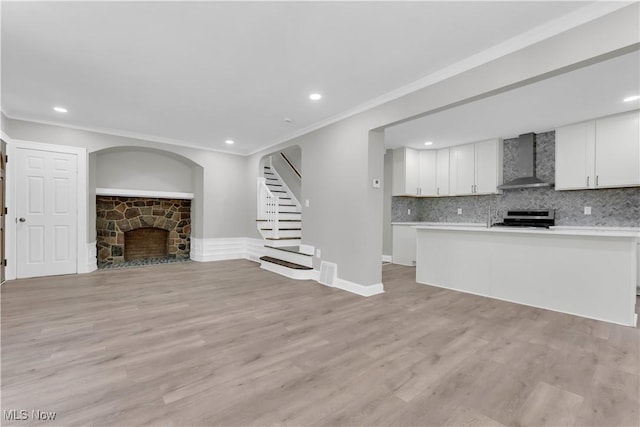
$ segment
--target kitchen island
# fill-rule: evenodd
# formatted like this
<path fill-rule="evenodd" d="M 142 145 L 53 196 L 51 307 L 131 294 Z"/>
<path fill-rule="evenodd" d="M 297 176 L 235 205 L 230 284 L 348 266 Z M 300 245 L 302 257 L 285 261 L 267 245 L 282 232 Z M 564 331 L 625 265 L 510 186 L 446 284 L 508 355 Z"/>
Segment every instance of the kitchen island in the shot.
<path fill-rule="evenodd" d="M 446 288 L 629 326 L 636 326 L 635 301 L 638 268 L 638 243 L 640 236 L 638 232 L 615 230 L 563 228 L 539 229 L 494 227 L 436 226 L 417 226 L 417 246 L 416 279 L 418 283 Z"/>

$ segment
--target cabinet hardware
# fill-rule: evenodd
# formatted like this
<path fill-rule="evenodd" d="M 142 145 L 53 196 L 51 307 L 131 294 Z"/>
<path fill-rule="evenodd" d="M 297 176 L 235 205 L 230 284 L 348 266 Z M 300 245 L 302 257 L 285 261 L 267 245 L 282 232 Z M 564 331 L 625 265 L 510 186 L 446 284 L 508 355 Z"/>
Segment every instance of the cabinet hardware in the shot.
<path fill-rule="evenodd" d="M 439 195 L 439 188 L 437 188 L 437 195 Z"/>
<path fill-rule="evenodd" d="M 595 186 L 598 187 L 599 185 L 599 177 L 597 174 L 596 179 L 596 181 Z"/>
<path fill-rule="evenodd" d="M 586 185 L 588 188 L 590 184 L 590 176 L 587 176 Z"/>

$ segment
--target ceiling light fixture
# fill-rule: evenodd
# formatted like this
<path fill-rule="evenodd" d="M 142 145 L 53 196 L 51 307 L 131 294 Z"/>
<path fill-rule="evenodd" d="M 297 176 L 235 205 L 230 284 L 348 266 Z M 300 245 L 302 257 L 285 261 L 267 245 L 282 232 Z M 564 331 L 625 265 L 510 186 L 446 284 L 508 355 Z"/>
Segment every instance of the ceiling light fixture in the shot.
<path fill-rule="evenodd" d="M 61 113 L 66 113 L 69 111 L 66 108 L 58 106 L 53 107 L 54 111 Z"/>
<path fill-rule="evenodd" d="M 635 101 L 640 99 L 640 95 L 633 95 L 635 96 L 631 96 L 624 98 L 623 102 L 630 102 Z"/>
<path fill-rule="evenodd" d="M 313 93 L 309 95 L 309 99 L 315 101 L 320 100 L 322 97 L 323 96 L 319 93 Z"/>
<path fill-rule="evenodd" d="M 235 144 L 234 143 L 234 141 L 229 139 L 224 141 L 226 142 L 225 143 L 229 145 Z"/>
<path fill-rule="evenodd" d="M 432 143 L 434 142 L 429 141 L 428 141 L 423 144 L 427 146 L 434 144 Z"/>

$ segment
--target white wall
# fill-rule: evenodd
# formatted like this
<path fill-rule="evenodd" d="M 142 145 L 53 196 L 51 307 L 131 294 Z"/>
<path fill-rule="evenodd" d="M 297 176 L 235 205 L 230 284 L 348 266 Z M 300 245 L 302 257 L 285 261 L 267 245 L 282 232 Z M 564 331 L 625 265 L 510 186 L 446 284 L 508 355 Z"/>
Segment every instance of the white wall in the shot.
<path fill-rule="evenodd" d="M 173 158 L 167 155 L 151 151 L 141 151 L 133 149 L 122 149 L 124 150 L 98 152 L 96 162 L 96 187 L 105 188 L 176 192 L 185 192 L 189 193 L 194 191 L 192 167 L 184 162 Z"/>

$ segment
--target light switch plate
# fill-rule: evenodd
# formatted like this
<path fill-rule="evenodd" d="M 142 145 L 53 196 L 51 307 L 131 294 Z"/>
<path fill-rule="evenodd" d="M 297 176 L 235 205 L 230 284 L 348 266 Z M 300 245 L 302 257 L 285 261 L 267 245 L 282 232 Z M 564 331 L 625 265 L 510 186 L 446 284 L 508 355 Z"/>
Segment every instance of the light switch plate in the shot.
<path fill-rule="evenodd" d="M 316 249 L 316 258 L 321 258 L 321 249 Z"/>
<path fill-rule="evenodd" d="M 589 206 L 585 206 L 584 209 L 584 215 L 591 215 L 592 212 L 591 211 L 592 208 Z"/>
<path fill-rule="evenodd" d="M 410 215 L 411 215 L 411 211 L 410 207 L 407 211 L 407 214 Z"/>
<path fill-rule="evenodd" d="M 305 201 L 305 207 L 309 207 L 309 201 L 307 198 Z"/>
<path fill-rule="evenodd" d="M 457 210 L 457 214 L 460 215 L 462 214 L 462 208 L 458 208 Z"/>
<path fill-rule="evenodd" d="M 373 178 L 372 183 L 373 188 L 379 188 L 381 187 L 381 183 L 380 179 L 374 179 Z"/>

